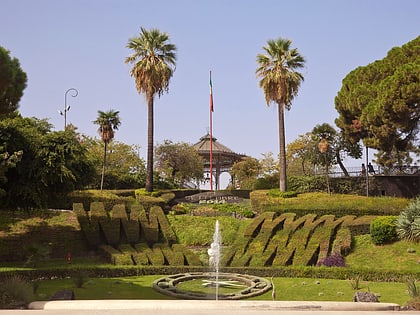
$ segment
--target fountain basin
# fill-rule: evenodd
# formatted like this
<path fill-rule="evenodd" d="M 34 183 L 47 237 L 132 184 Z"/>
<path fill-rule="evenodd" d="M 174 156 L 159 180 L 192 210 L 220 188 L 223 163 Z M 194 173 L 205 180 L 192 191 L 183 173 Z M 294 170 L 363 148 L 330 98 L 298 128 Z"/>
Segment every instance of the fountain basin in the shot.
<path fill-rule="evenodd" d="M 217 299 L 224 300 L 235 300 L 244 299 L 260 295 L 272 289 L 271 281 L 257 276 L 232 273 L 218 273 L 192 272 L 190 273 L 184 273 L 166 276 L 153 282 L 153 288 L 157 291 L 163 294 L 180 299 L 211 300 Z M 206 283 L 214 286 L 225 287 L 231 287 L 229 293 L 225 293 L 219 292 L 216 298 L 216 293 L 212 292 L 205 292 L 205 290 L 187 290 L 180 288 L 180 284 L 189 281 L 194 281 L 196 280 L 204 280 L 204 287 Z"/>

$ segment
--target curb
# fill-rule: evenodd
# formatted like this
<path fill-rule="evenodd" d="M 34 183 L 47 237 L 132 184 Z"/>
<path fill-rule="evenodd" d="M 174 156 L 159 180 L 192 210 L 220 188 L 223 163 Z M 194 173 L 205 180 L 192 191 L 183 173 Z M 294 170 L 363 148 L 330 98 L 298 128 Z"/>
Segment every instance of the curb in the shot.
<path fill-rule="evenodd" d="M 143 310 L 147 311 L 160 310 L 195 310 L 199 309 L 204 310 L 229 310 L 233 309 L 266 311 L 270 310 L 285 311 L 309 311 L 313 310 L 322 311 L 400 311 L 400 305 L 391 303 L 346 302 L 288 301 L 225 301 L 221 300 L 217 301 L 199 300 L 73 300 L 71 301 L 37 301 L 29 304 L 29 309 L 34 310 L 135 310 Z"/>

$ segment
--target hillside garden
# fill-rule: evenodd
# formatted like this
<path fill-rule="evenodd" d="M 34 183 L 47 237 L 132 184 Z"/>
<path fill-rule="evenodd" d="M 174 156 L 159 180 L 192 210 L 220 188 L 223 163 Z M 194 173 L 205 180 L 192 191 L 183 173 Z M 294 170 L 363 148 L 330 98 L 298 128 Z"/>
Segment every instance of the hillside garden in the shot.
<path fill-rule="evenodd" d="M 372 291 L 379 296 L 381 302 L 392 302 L 404 305 L 418 303 L 420 270 L 420 246 L 417 238 L 400 239 L 396 225 L 403 211 L 420 202 L 402 198 L 337 195 L 310 193 L 285 196 L 275 191 L 252 191 L 249 199 L 241 198 L 239 203 L 205 202 L 196 203 L 180 202 L 189 192 L 169 191 L 149 193 L 142 191 L 131 192 L 91 191 L 74 193 L 71 198 L 74 203 L 72 209 L 29 212 L 5 211 L 0 212 L 0 275 L 3 283 L 11 283 L 4 288 L 18 287 L 21 282 L 32 282 L 30 293 L 26 299 L 47 299 L 56 291 L 71 287 L 78 299 L 99 298 L 167 298 L 152 290 L 151 283 L 161 275 L 192 271 L 209 271 L 207 251 L 210 245 L 216 219 L 220 222 L 223 243 L 221 269 L 227 272 L 273 277 L 276 288 L 283 293 L 277 298 L 283 300 L 352 300 L 355 290 Z M 1 305 L 7 305 L 9 293 L 3 292 Z M 257 299 L 271 299 L 270 292 Z"/>

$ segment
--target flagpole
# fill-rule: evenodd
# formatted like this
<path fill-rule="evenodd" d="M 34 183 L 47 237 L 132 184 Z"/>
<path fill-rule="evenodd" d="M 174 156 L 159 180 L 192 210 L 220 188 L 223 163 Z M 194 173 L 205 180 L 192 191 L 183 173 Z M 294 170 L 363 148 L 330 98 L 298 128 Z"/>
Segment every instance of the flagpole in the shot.
<path fill-rule="evenodd" d="M 210 190 L 213 191 L 213 147 L 212 124 L 213 104 L 212 88 L 211 73 L 211 69 L 210 72 Z"/>

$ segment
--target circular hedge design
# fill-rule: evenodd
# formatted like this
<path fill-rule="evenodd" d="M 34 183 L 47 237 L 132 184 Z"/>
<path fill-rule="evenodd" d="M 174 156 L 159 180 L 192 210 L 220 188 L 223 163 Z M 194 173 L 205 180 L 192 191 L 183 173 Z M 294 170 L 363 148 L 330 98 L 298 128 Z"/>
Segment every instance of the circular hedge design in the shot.
<path fill-rule="evenodd" d="M 181 299 L 212 300 L 216 299 L 216 293 L 208 293 L 196 291 L 189 291 L 179 288 L 180 283 L 201 279 L 209 284 L 212 284 L 212 279 L 216 278 L 216 273 L 193 272 L 191 273 L 185 273 L 166 276 L 153 282 L 153 288 L 160 293 L 173 297 Z M 260 295 L 272 289 L 271 282 L 266 279 L 259 277 L 250 275 L 231 273 L 219 273 L 218 277 L 219 281 L 219 286 L 229 285 L 229 283 L 238 283 L 242 285 L 234 285 L 238 287 L 238 291 L 227 293 L 219 293 L 217 299 L 224 300 L 235 300 L 253 297 Z"/>

